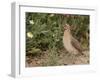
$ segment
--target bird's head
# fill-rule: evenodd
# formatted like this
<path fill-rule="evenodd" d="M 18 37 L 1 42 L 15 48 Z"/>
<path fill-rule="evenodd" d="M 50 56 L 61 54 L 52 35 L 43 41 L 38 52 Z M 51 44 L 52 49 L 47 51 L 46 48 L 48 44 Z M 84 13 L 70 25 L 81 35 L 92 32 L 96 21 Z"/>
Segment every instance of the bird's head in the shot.
<path fill-rule="evenodd" d="M 70 27 L 71 28 L 69 24 L 65 24 L 64 26 L 64 30 L 70 31 Z"/>

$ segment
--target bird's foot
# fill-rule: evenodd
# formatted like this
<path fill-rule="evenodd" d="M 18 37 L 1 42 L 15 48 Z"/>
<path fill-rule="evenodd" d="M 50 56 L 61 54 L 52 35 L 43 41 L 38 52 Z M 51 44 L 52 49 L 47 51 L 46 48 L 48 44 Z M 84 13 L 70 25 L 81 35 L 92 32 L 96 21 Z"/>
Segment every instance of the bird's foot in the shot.
<path fill-rule="evenodd" d="M 79 53 L 75 55 L 78 57 L 81 56 L 85 57 L 87 56 L 83 53 Z"/>

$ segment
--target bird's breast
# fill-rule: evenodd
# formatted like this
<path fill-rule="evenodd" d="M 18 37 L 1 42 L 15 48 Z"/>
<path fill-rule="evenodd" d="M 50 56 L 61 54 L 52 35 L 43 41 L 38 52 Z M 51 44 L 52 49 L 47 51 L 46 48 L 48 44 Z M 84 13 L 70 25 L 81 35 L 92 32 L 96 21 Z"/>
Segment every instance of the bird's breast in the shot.
<path fill-rule="evenodd" d="M 71 35 L 69 34 L 65 34 L 63 37 L 63 44 L 65 48 L 68 52 L 72 53 L 73 51 L 76 52 L 76 49 L 72 46 L 71 41 Z"/>
<path fill-rule="evenodd" d="M 63 41 L 64 47 L 68 50 L 70 50 L 72 46 L 71 47 L 71 42 L 70 35 L 66 35 L 66 33 L 63 37 Z"/>

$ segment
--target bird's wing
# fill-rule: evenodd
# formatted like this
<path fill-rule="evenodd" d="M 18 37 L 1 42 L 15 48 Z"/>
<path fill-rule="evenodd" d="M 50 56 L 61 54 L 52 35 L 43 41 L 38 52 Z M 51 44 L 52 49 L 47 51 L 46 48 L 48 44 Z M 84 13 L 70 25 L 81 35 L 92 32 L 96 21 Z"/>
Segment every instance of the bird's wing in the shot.
<path fill-rule="evenodd" d="M 71 43 L 79 52 L 82 52 L 82 48 L 80 44 L 77 39 L 76 39 L 73 37 L 72 36 Z"/>

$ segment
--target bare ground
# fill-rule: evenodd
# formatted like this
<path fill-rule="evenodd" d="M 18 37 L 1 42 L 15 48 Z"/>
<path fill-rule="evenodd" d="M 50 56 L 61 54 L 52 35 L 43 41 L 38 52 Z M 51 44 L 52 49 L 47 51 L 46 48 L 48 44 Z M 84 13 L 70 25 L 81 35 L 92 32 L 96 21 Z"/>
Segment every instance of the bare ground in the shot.
<path fill-rule="evenodd" d="M 60 66 L 63 65 L 61 66 L 66 65 L 76 65 L 80 64 L 78 65 L 83 64 L 89 64 L 89 58 L 90 60 L 89 55 L 89 51 L 87 50 L 83 52 L 84 54 L 85 55 L 81 55 L 77 56 L 79 55 L 74 55 L 70 54 L 63 50 L 62 49 L 62 53 L 60 52 L 61 53 L 53 57 L 47 54 L 48 52 L 49 51 L 45 51 L 43 54 L 38 55 L 40 56 L 30 56 L 32 57 L 26 56 L 26 64 L 25 62 L 26 66 L 26 67 L 30 67 L 43 66 Z"/>

